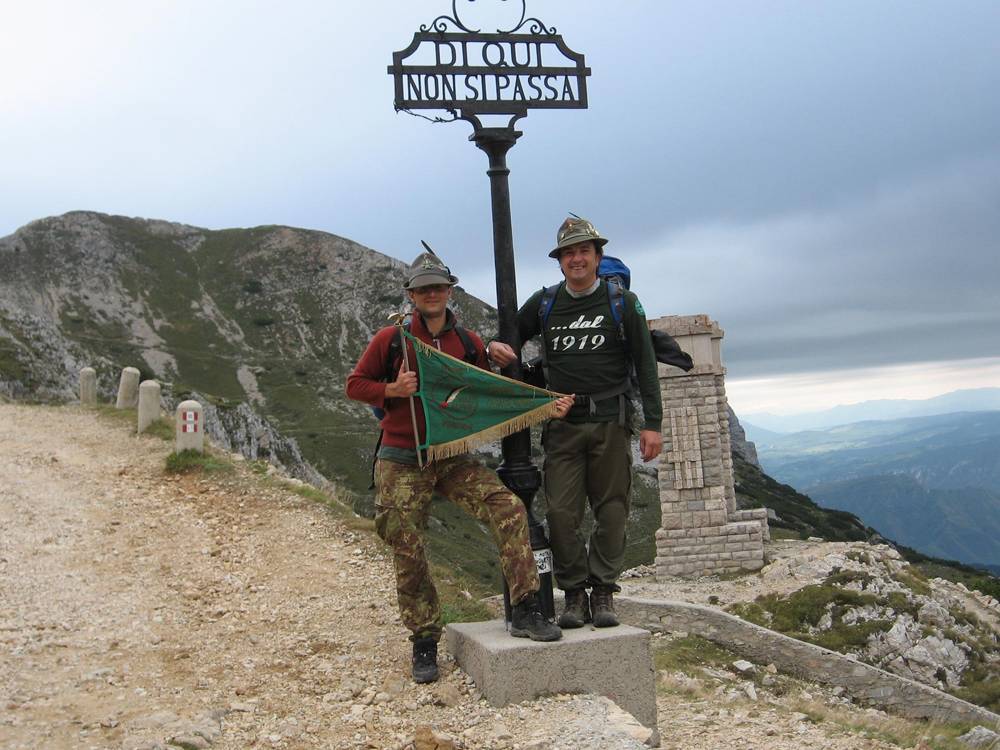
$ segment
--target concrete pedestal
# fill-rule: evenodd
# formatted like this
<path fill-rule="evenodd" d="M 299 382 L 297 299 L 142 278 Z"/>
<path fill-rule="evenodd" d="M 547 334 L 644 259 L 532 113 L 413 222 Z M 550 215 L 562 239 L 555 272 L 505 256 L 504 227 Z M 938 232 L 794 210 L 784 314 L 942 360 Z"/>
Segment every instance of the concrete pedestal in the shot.
<path fill-rule="evenodd" d="M 485 698 L 497 707 L 558 693 L 588 693 L 607 697 L 654 732 L 649 744 L 658 745 L 655 675 L 650 649 L 650 632 L 625 625 L 602 629 L 588 627 L 563 631 L 563 640 L 545 643 L 510 636 L 501 620 L 486 622 L 448 624 L 446 637 L 448 650 L 462 669 L 472 678 Z"/>

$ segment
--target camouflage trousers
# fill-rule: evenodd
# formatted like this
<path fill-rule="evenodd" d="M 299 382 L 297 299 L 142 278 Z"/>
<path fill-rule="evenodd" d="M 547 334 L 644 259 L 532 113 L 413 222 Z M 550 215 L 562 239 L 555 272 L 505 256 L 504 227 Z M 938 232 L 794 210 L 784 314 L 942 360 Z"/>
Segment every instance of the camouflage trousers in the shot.
<path fill-rule="evenodd" d="M 536 563 L 530 546 L 526 511 L 522 502 L 502 484 L 494 472 L 466 454 L 435 462 L 423 468 L 382 459 L 377 461 L 375 472 L 377 494 L 375 524 L 378 535 L 390 545 L 393 551 L 398 603 L 403 623 L 412 632 L 411 639 L 431 637 L 438 641 L 443 630 L 437 592 L 429 572 L 423 535 L 432 498 L 435 493 L 448 499 L 489 527 L 498 549 L 502 571 L 510 590 L 511 601 L 516 602 L 539 588 Z"/>

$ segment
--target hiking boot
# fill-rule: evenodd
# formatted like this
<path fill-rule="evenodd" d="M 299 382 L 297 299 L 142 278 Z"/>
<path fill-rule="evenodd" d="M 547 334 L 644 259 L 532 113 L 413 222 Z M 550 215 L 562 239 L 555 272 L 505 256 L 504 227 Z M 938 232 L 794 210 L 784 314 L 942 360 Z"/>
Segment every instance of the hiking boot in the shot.
<path fill-rule="evenodd" d="M 419 638 L 413 642 L 412 671 L 413 681 L 419 684 L 434 682 L 438 680 L 439 674 L 437 663 L 437 643 L 431 638 Z"/>
<path fill-rule="evenodd" d="M 542 614 L 536 593 L 530 593 L 512 608 L 511 635 L 517 637 L 526 637 L 536 641 L 553 641 L 561 639 L 562 635 L 561 631 L 557 625 Z"/>
<path fill-rule="evenodd" d="M 586 589 L 579 589 L 569 589 L 565 591 L 565 602 L 564 611 L 560 616 L 558 620 L 559 627 L 569 629 L 580 628 L 586 623 L 592 621 L 588 596 Z"/>
<path fill-rule="evenodd" d="M 598 628 L 605 627 L 611 627 L 619 625 L 619 620 L 614 610 L 613 599 L 613 593 L 617 587 L 613 585 L 595 585 L 591 597 L 593 625 Z"/>

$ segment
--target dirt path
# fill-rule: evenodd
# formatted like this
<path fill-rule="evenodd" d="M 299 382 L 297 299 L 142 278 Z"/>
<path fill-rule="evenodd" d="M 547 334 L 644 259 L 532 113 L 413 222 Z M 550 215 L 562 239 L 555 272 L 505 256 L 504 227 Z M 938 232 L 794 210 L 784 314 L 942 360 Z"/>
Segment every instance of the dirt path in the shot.
<path fill-rule="evenodd" d="M 419 731 L 452 736 L 456 747 L 526 749 L 593 747 L 622 750 L 639 746 L 601 719 L 608 709 L 599 700 L 561 696 L 495 711 L 482 701 L 464 675 L 445 660 L 441 683 L 416 687 L 409 680 L 409 647 L 396 613 L 391 565 L 376 539 L 350 530 L 318 504 L 261 481 L 245 469 L 211 479 L 171 478 L 162 472 L 168 445 L 156 438 L 131 436 L 126 429 L 80 409 L 0 405 L 0 748 L 232 748 L 405 748 Z M 747 706 L 740 724 L 718 718 L 735 710 L 674 694 L 659 699 L 663 747 L 889 747 L 802 722 L 779 706 Z"/>

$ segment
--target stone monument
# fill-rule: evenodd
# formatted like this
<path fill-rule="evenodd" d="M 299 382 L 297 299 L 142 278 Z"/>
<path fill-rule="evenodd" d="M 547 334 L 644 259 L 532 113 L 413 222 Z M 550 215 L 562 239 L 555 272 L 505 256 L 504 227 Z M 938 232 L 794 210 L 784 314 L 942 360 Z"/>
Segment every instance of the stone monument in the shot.
<path fill-rule="evenodd" d="M 664 331 L 675 338 L 682 349 L 693 357 L 694 366 L 689 372 L 664 364 L 658 364 L 664 411 L 663 430 L 664 446 L 658 473 L 662 516 L 661 527 L 656 534 L 656 576 L 690 576 L 759 569 L 763 566 L 763 542 L 769 538 L 766 509 L 736 510 L 728 412 L 721 353 L 722 329 L 705 315 L 664 317 L 649 322 L 650 328 Z"/>

